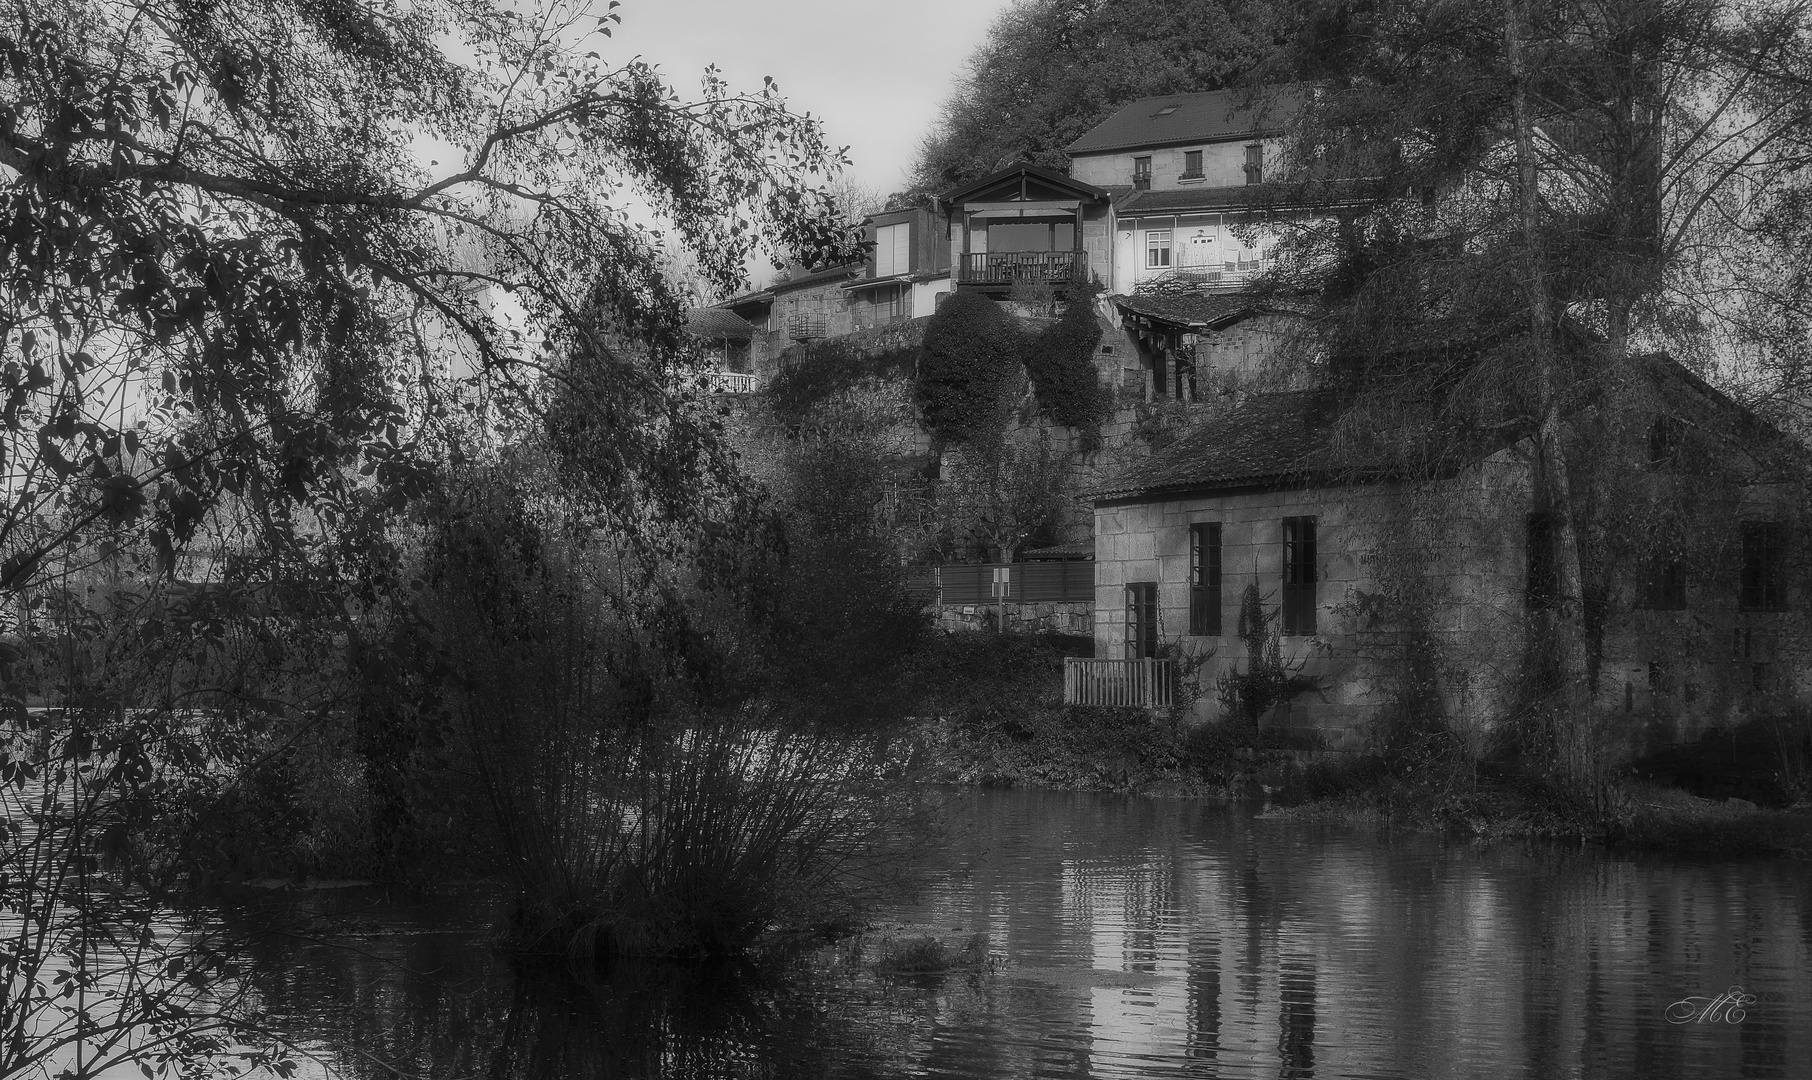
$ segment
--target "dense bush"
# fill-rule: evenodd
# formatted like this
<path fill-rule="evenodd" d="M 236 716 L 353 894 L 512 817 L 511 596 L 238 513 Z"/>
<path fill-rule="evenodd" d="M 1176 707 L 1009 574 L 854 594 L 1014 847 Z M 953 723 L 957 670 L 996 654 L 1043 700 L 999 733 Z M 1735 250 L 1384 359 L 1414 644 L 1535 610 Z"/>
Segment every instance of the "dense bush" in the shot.
<path fill-rule="evenodd" d="M 494 875 L 510 886 L 515 896 L 514 938 L 526 951 L 561 954 L 582 965 L 610 955 L 717 956 L 738 954 L 760 942 L 850 920 L 874 879 L 862 873 L 886 860 L 903 819 L 896 790 L 879 779 L 887 760 L 884 740 L 797 723 L 752 703 L 714 708 L 695 669 L 673 658 L 674 642 L 622 587 L 637 572 L 579 540 L 544 533 L 530 546 L 476 519 L 443 546 L 429 612 L 456 680 L 446 697 L 467 783 L 482 794 Z M 733 667 L 739 658 L 704 640 L 694 646 Z"/>
<path fill-rule="evenodd" d="M 928 324 L 919 366 L 917 398 L 926 426 L 939 438 L 953 442 L 982 443 L 998 437 L 1015 402 L 1009 400 L 1021 370 L 1030 378 L 1040 409 L 1058 423 L 1081 430 L 1089 440 L 1095 438 L 1112 402 L 1099 383 L 1093 358 L 1102 334 L 1091 303 L 1099 285 L 1073 292 L 1056 322 L 1032 333 L 999 305 L 977 293 L 959 293 L 944 303 Z"/>
<path fill-rule="evenodd" d="M 958 292 L 945 301 L 928 322 L 919 362 L 916 397 L 926 427 L 940 440 L 955 442 L 981 442 L 999 434 L 1014 403 L 1006 400 L 1022 362 L 1025 335 L 1013 317 L 992 301 L 976 292 Z"/>
<path fill-rule="evenodd" d="M 816 406 L 868 378 L 888 379 L 911 377 L 918 360 L 918 348 L 902 347 L 876 353 L 865 352 L 843 341 L 811 343 L 801 348 L 792 363 L 787 363 L 766 388 L 765 397 L 778 418 L 789 424 L 804 420 Z"/>
<path fill-rule="evenodd" d="M 1100 321 L 1095 317 L 1093 300 L 1101 288 L 1097 285 L 1074 290 L 1056 322 L 1028 339 L 1023 359 L 1041 408 L 1057 423 L 1077 429 L 1093 440 L 1112 406 L 1109 392 L 1099 383 L 1094 358 L 1102 337 Z"/>

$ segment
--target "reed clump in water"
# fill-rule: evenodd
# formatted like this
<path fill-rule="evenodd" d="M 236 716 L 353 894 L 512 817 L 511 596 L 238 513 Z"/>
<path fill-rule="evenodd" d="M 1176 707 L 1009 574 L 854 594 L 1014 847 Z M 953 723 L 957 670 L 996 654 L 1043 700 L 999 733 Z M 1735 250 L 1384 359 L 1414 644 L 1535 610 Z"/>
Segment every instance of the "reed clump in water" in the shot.
<path fill-rule="evenodd" d="M 525 952 L 562 955 L 581 965 L 614 956 L 722 957 L 809 938 L 854 923 L 900 862 L 913 817 L 909 793 L 885 779 L 893 750 L 880 735 L 798 723 L 749 699 L 713 704 L 684 677 L 649 620 L 625 603 L 594 555 L 541 547 L 535 560 L 499 578 L 497 560 L 450 559 L 439 583 L 434 621 L 458 684 L 445 694 L 457 755 L 479 798 L 493 871 L 516 895 L 510 937 Z"/>

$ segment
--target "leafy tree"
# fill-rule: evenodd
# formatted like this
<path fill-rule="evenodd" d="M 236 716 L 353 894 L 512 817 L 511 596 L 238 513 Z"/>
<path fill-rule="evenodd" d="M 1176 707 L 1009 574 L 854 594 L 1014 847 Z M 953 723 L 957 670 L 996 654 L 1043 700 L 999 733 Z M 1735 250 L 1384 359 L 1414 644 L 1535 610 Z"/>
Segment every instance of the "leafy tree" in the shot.
<path fill-rule="evenodd" d="M 1794 269 L 1803 251 L 1802 199 L 1791 175 L 1805 159 L 1812 116 L 1805 8 L 1798 3 L 1718 3 L 1711 0 L 1576 0 L 1547 4 L 1394 0 L 1364 5 L 1308 0 L 1296 8 L 1292 43 L 1277 63 L 1320 79 L 1323 87 L 1294 134 L 1290 156 L 1298 184 L 1287 198 L 1342 204 L 1343 210 L 1298 235 L 1289 286 L 1317 288 L 1330 314 L 1305 341 L 1334 378 L 1355 388 L 1361 416 L 1402 415 L 1404 403 L 1420 403 L 1459 430 L 1525 433 L 1534 445 L 1535 506 L 1552 515 L 1559 597 L 1551 623 L 1556 764 L 1583 795 L 1600 782 L 1602 763 L 1591 728 L 1592 626 L 1601 623 L 1607 561 L 1595 556 L 1594 485 L 1605 481 L 1581 448 L 1599 447 L 1614 411 L 1589 407 L 1615 392 L 1633 352 L 1663 346 L 1689 356 L 1733 341 L 1765 354 L 1798 355 L 1804 350 L 1803 294 Z"/>
<path fill-rule="evenodd" d="M 986 41 L 968 61 L 968 71 L 944 106 L 939 122 L 921 146 L 911 188 L 913 194 L 936 192 L 1021 160 L 1066 171 L 1064 148 L 1117 107 L 1145 96 L 1219 89 L 1231 84 L 1267 55 L 1273 44 L 1277 6 L 1257 0 L 1019 0 L 996 20 Z"/>
<path fill-rule="evenodd" d="M 709 283 L 728 291 L 753 250 L 803 259 L 847 251 L 848 236 L 829 222 L 830 197 L 809 180 L 843 164 L 815 122 L 788 114 L 775 86 L 737 94 L 708 70 L 696 100 L 684 100 L 639 60 L 610 66 L 597 53 L 619 17 L 570 5 L 529 12 L 493 3 L 350 6 L 268 1 L 221 4 L 176 0 L 130 5 L 84 0 L 25 0 L 0 21 L 0 341 L 8 511 L 0 521 L 0 591 L 15 592 L 54 554 L 98 525 L 137 529 L 162 553 L 164 568 L 221 499 L 242 500 L 273 536 L 306 504 L 322 525 L 394 508 L 423 489 L 435 454 L 471 437 L 455 420 L 533 415 L 528 391 L 538 380 L 608 382 L 597 429 L 622 432 L 616 451 L 649 434 L 642 412 L 665 413 L 682 391 L 680 307 L 657 268 L 667 235 L 686 247 Z M 649 483 L 684 484 L 681 474 L 643 472 Z M 634 472 L 642 463 L 627 453 L 612 462 Z M 670 228 L 665 235 L 637 222 L 638 214 Z"/>
<path fill-rule="evenodd" d="M 615 11 L 465 2 L 322 4 L 275 0 L 21 0 L 0 18 L 0 598 L 13 610 L 73 591 L 75 601 L 9 655 L 93 657 L 70 678 L 6 680 L 0 794 L 22 809 L 0 836 L 0 922 L 48 930 L 49 951 L 5 951 L 15 984 L 38 996 L 10 1000 L 0 1074 L 43 1066 L 85 1035 L 50 981 L 62 951 L 115 934 L 114 948 L 164 934 L 159 905 L 213 862 L 194 847 L 201 819 L 236 804 L 257 763 L 337 720 L 380 801 L 402 805 L 397 774 L 415 751 L 394 709 L 415 683 L 392 669 L 434 659 L 408 649 L 406 518 L 455 466 L 487 461 L 530 435 L 564 489 L 557 507 L 580 534 L 606 528 L 649 561 L 699 549 L 679 539 L 733 494 L 716 420 L 701 409 L 663 257 L 677 245 L 717 291 L 734 288 L 751 253 L 811 261 L 854 250 L 823 183 L 845 163 L 815 122 L 789 113 L 775 86 L 735 93 L 710 70 L 690 101 L 642 62 L 605 63 Z M 175 955 L 154 939 L 144 957 L 177 991 L 120 998 L 115 1058 L 84 1061 L 77 1076 L 133 1059 L 150 1070 L 198 1073 L 228 1037 L 222 968 L 166 968 Z M 176 576 L 190 547 L 215 547 L 228 582 L 191 605 L 166 598 L 86 613 L 81 587 Z M 93 905 L 83 882 L 102 839 L 72 807 L 87 805 L 147 857 L 116 872 L 114 908 Z M 200 643 L 242 633 L 257 679 L 204 664 Z M 23 720 L 28 695 L 65 707 L 57 725 Z M 158 664 L 122 663 L 119 641 L 154 655 Z M 129 1042 L 151 1028 L 164 1042 L 138 1055 Z"/>

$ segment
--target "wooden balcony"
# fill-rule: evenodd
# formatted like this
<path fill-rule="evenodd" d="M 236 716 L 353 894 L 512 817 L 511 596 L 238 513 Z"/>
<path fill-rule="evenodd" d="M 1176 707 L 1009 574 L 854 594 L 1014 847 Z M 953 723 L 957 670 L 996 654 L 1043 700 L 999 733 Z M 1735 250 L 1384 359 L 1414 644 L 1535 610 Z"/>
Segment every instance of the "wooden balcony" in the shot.
<path fill-rule="evenodd" d="M 1174 703 L 1176 676 L 1174 661 L 1164 659 L 1102 659 L 1066 657 L 1064 669 L 1064 701 L 1065 705 L 1167 708 Z"/>
<path fill-rule="evenodd" d="M 707 376 L 707 387 L 712 392 L 726 394 L 746 394 L 755 392 L 759 387 L 759 377 L 753 374 L 727 371 L 716 371 Z"/>
<path fill-rule="evenodd" d="M 960 258 L 958 285 L 1007 288 L 1017 284 L 1064 284 L 1087 280 L 1087 253 L 1083 251 L 1030 251 L 1014 252 L 963 253 Z"/>

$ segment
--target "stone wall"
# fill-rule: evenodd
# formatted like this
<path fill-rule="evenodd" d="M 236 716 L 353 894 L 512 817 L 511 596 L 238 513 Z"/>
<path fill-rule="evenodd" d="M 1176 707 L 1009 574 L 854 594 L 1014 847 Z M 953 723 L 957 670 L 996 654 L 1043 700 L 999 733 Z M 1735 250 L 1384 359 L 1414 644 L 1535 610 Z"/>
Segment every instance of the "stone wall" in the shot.
<path fill-rule="evenodd" d="M 1094 604 L 1086 602 L 1053 602 L 1021 603 L 1009 601 L 1005 606 L 1007 628 L 1012 630 L 1088 636 L 1092 633 Z M 935 626 L 947 631 L 995 631 L 999 629 L 1001 606 L 997 604 L 983 605 L 945 605 L 935 608 Z"/>
<path fill-rule="evenodd" d="M 1269 490 L 1101 507 L 1096 509 L 1096 656 L 1121 656 L 1127 638 L 1125 587 L 1134 582 L 1157 582 L 1161 640 L 1199 663 L 1197 719 L 1218 717 L 1214 680 L 1248 661 L 1239 630 L 1239 604 L 1247 584 L 1256 583 L 1273 616 L 1281 594 L 1283 518 L 1313 515 L 1317 520 L 1316 634 L 1281 639 L 1285 661 L 1316 685 L 1270 715 L 1268 723 L 1317 731 L 1335 750 L 1361 747 L 1371 724 L 1418 687 L 1429 689 L 1451 727 L 1481 753 L 1524 697 L 1527 658 L 1547 615 L 1526 604 L 1527 517 L 1531 503 L 1529 465 L 1514 451 L 1504 451 L 1457 478 L 1415 486 L 1376 483 L 1342 488 Z M 1812 701 L 1812 590 L 1802 550 L 1792 576 L 1797 584 L 1785 611 L 1744 611 L 1738 605 L 1738 526 L 1743 519 L 1797 521 L 1783 489 L 1761 485 L 1705 493 L 1690 527 L 1714 542 L 1691 571 L 1685 609 L 1653 610 L 1643 607 L 1644 565 L 1615 566 L 1599 636 L 1595 710 L 1621 757 L 1694 738 L 1706 729 L 1804 708 Z M 1222 523 L 1221 635 L 1189 635 L 1189 526 L 1211 520 Z"/>
<path fill-rule="evenodd" d="M 1496 460 L 1466 479 L 1418 488 L 1379 483 L 1354 488 L 1265 490 L 1097 508 L 1096 515 L 1097 609 L 1124 613 L 1127 584 L 1157 582 L 1160 638 L 1198 665 L 1197 719 L 1209 720 L 1220 713 L 1213 691 L 1217 678 L 1248 664 L 1240 629 L 1240 607 L 1247 585 L 1256 585 L 1269 615 L 1275 619 L 1282 591 L 1283 518 L 1313 516 L 1317 526 L 1317 579 L 1314 635 L 1282 638 L 1285 665 L 1315 684 L 1268 719 L 1275 724 L 1318 731 L 1335 750 L 1361 746 L 1369 723 L 1400 694 L 1417 661 L 1435 681 L 1447 711 L 1479 738 L 1507 707 L 1522 640 L 1522 521 L 1527 471 L 1509 460 Z M 1210 637 L 1189 634 L 1190 525 L 1204 522 L 1221 523 L 1221 634 Z M 1096 620 L 1096 655 L 1121 656 L 1128 633 L 1124 615 Z"/>

